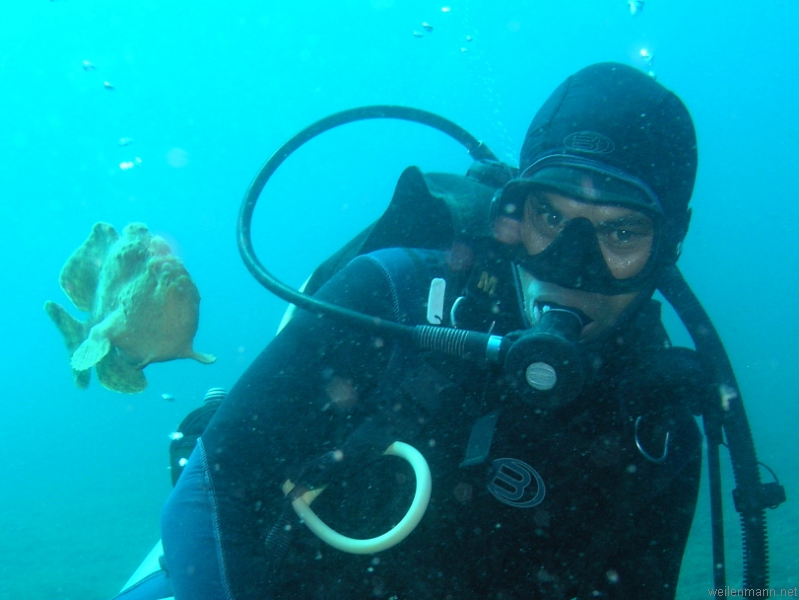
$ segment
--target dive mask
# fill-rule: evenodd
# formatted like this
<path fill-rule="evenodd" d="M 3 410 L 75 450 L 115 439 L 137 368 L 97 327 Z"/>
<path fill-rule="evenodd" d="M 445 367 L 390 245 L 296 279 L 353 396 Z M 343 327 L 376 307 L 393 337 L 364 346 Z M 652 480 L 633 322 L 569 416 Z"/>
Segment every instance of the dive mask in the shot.
<path fill-rule="evenodd" d="M 524 243 L 515 248 L 515 261 L 539 280 L 554 283 L 563 287 L 610 296 L 640 291 L 652 285 L 652 275 L 655 268 L 659 236 L 654 221 L 647 220 L 648 224 L 631 226 L 639 230 L 614 229 L 617 225 L 595 225 L 585 217 L 574 218 L 557 227 L 540 223 L 549 217 L 545 214 L 526 219 L 523 236 L 536 236 L 537 247 L 544 246 L 543 250 L 531 255 Z M 614 253 L 613 245 L 629 243 L 638 246 L 621 253 Z"/>
<path fill-rule="evenodd" d="M 533 172 L 528 168 L 521 178 L 509 182 L 495 198 L 493 219 L 503 216 L 521 222 L 522 243 L 515 247 L 514 260 L 538 279 L 568 288 L 606 295 L 616 295 L 640 291 L 652 287 L 661 241 L 664 217 L 656 197 L 643 183 L 604 168 L 602 172 L 590 161 L 580 161 L 567 166 L 550 157 L 533 166 L 541 169 Z M 603 206 L 627 209 L 616 215 L 612 209 L 607 216 L 595 208 L 580 210 L 584 206 Z"/>

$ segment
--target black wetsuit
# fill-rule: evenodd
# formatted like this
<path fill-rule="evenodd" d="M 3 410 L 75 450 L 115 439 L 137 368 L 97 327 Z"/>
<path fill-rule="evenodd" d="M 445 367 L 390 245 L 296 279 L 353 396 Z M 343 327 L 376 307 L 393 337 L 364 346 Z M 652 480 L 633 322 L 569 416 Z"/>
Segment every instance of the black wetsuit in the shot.
<path fill-rule="evenodd" d="M 430 352 L 424 353 L 337 320 L 301 311 L 263 352 L 233 388 L 202 437 L 204 490 L 213 495 L 213 521 L 226 597 L 242 599 L 468 599 L 673 598 L 698 491 L 701 457 L 699 432 L 689 407 L 704 392 L 676 373 L 674 379 L 652 368 L 649 358 L 668 345 L 656 302 L 649 302 L 632 319 L 589 352 L 592 376 L 578 398 L 566 407 L 546 412 L 524 402 L 498 369 Z M 323 287 L 317 296 L 371 315 L 412 324 L 425 323 L 425 303 L 431 275 L 445 277 L 451 290 L 465 287 L 468 274 L 449 271 L 446 253 L 393 249 L 358 258 Z M 280 488 L 286 478 L 308 484 L 330 483 L 312 507 L 331 527 L 354 538 L 381 535 L 402 517 L 416 488 L 413 472 L 403 460 L 379 455 L 394 438 L 416 447 L 428 460 L 434 481 L 429 509 L 416 530 L 399 545 L 375 555 L 349 555 L 326 545 L 295 518 Z M 490 450 L 464 465 L 472 434 L 490 438 Z M 195 577 L 190 561 L 183 560 L 175 578 L 177 600 L 182 600 L 179 579 Z M 168 566 L 172 533 L 164 532 Z M 340 448 L 342 461 L 328 460 Z"/>

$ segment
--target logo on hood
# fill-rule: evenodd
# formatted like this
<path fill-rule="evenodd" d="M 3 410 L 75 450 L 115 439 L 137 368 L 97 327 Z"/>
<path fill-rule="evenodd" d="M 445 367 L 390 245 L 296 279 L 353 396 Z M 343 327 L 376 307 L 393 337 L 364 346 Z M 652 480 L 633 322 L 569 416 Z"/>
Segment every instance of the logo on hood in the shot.
<path fill-rule="evenodd" d="M 583 131 L 570 134 L 564 139 L 563 143 L 565 147 L 571 150 L 579 152 L 595 154 L 607 154 L 615 151 L 615 144 L 611 139 L 604 135 L 596 132 L 588 131 Z"/>

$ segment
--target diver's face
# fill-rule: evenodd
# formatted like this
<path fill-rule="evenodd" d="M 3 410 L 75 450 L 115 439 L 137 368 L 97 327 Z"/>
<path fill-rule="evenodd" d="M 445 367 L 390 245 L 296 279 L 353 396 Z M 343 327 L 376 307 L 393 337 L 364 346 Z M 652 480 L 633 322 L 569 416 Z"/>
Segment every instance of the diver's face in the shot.
<path fill-rule="evenodd" d="M 615 279 L 625 279 L 639 274 L 650 259 L 654 238 L 654 226 L 652 220 L 643 213 L 625 207 L 588 203 L 555 193 L 538 191 L 529 195 L 525 204 L 523 220 L 519 226 L 519 239 L 530 256 L 535 256 L 546 250 L 571 220 L 584 219 L 592 224 L 603 260 Z M 624 312 L 637 297 L 639 292 L 609 295 L 568 288 L 552 283 L 538 280 L 524 269 L 520 269 L 526 310 L 531 321 L 536 323 L 541 314 L 540 307 L 549 302 L 578 309 L 592 320 L 584 328 L 580 337 L 587 341 L 595 338 L 615 325 Z"/>

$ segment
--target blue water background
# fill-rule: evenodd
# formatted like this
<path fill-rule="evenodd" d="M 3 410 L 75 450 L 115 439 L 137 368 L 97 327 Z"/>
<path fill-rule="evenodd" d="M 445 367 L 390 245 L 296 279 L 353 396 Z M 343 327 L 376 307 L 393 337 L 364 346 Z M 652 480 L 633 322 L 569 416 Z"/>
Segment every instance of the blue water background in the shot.
<path fill-rule="evenodd" d="M 238 204 L 258 168 L 280 144 L 304 126 L 335 111 L 372 103 L 402 104 L 434 111 L 464 126 L 506 160 L 515 162 L 528 124 L 538 106 L 565 76 L 592 62 L 614 60 L 652 71 L 683 98 L 697 121 L 701 163 L 694 198 L 694 218 L 680 265 L 722 334 L 744 393 L 760 456 L 778 472 L 792 497 L 799 493 L 796 445 L 799 416 L 799 321 L 797 317 L 799 130 L 799 5 L 791 0 L 747 1 L 647 0 L 643 14 L 631 16 L 625 0 L 466 0 L 208 1 L 28 0 L 4 5 L 0 19 L 0 195 L 3 333 L 0 360 L 0 599 L 91 600 L 113 596 L 158 538 L 159 508 L 169 490 L 167 435 L 211 386 L 230 386 L 272 336 L 286 305 L 261 289 L 241 264 L 234 236 Z M 113 394 L 95 382 L 84 392 L 73 386 L 61 337 L 41 308 L 49 298 L 72 308 L 57 283 L 60 268 L 98 220 L 117 226 L 140 220 L 167 239 L 190 270 L 202 293 L 201 323 L 194 347 L 219 357 L 212 367 L 182 360 L 147 367 L 148 389 L 136 397 Z M 383 211 L 401 169 L 413 163 L 427 170 L 466 171 L 469 158 L 456 143 L 418 125 L 382 121 L 348 126 L 317 139 L 292 157 L 269 185 L 255 220 L 255 247 L 266 264 L 289 283 L 298 286 L 319 262 Z M 769 515 L 774 587 L 799 585 L 799 511 L 795 500 Z M 706 488 L 684 567 L 679 598 L 703 597 L 711 583 Z M 739 584 L 740 556 L 736 516 L 730 512 L 729 471 L 725 474 L 730 584 Z M 655 56 L 651 68 L 639 53 L 643 47 Z M 125 171 L 118 165 L 139 158 L 141 164 Z M 670 316 L 676 340 L 687 339 Z"/>

